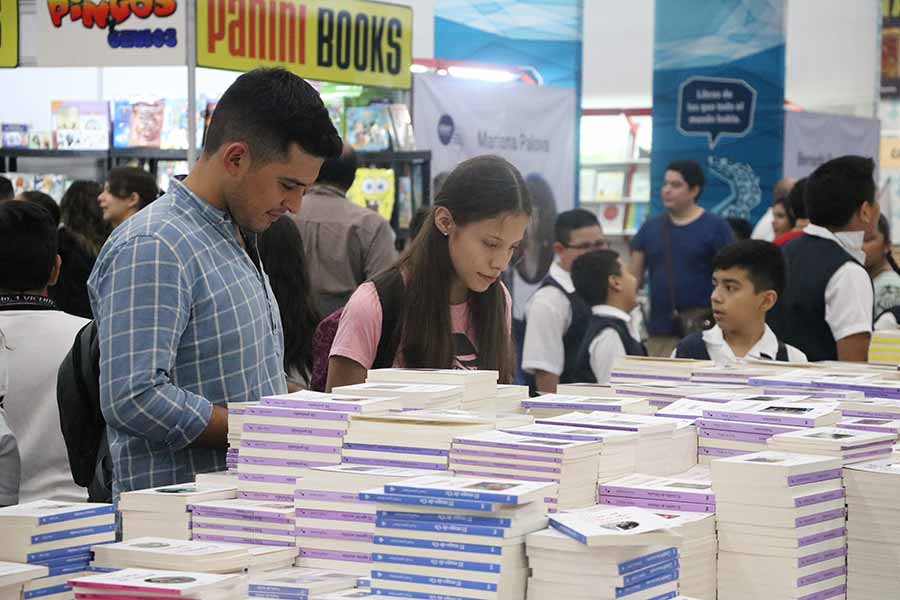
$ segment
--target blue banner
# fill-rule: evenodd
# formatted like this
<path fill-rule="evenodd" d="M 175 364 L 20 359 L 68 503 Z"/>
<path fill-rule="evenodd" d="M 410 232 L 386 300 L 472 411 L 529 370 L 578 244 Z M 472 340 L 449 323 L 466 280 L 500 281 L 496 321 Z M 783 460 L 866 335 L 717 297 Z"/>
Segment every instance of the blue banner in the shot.
<path fill-rule="evenodd" d="M 657 0 L 655 8 L 655 28 L 653 102 L 653 135 L 651 177 L 651 209 L 655 214 L 662 210 L 661 191 L 666 165 L 675 160 L 690 159 L 699 162 L 706 174 L 706 185 L 699 199 L 700 206 L 726 217 L 741 217 L 755 222 L 768 207 L 774 185 L 782 176 L 784 133 L 785 29 L 785 0 Z"/>

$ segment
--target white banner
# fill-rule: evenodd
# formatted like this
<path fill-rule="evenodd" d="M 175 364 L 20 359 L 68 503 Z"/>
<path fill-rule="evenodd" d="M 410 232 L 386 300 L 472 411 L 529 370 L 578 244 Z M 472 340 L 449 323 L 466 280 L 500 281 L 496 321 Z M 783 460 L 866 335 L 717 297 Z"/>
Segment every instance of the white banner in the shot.
<path fill-rule="evenodd" d="M 575 116 L 576 98 L 574 88 L 545 87 L 515 83 L 502 84 L 482 82 L 423 73 L 414 78 L 413 111 L 417 145 L 432 151 L 432 176 L 451 171 L 459 162 L 478 155 L 495 154 L 506 158 L 520 170 L 530 189 L 534 208 L 531 224 L 526 235 L 525 258 L 516 269 L 512 291 L 514 299 L 513 317 L 522 319 L 526 303 L 548 270 L 553 258 L 554 227 L 557 213 L 573 208 L 575 189 Z"/>
<path fill-rule="evenodd" d="M 37 2 L 36 26 L 38 42 L 35 49 L 35 57 L 37 66 L 137 66 L 186 65 L 186 2 L 173 0 L 145 0 L 129 2 L 82 2 L 74 0 L 57 0 L 50 2 Z"/>
<path fill-rule="evenodd" d="M 871 119 L 839 115 L 791 111 L 785 111 L 784 177 L 799 178 L 808 176 L 821 164 L 839 156 L 854 154 L 872 158 L 878 163 L 880 140 L 880 122 L 876 119 Z"/>

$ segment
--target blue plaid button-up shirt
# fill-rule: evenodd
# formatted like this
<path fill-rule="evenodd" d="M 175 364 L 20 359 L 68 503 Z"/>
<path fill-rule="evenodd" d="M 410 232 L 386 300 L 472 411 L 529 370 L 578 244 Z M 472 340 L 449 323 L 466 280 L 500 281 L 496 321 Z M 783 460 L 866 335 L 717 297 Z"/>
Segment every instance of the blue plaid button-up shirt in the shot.
<path fill-rule="evenodd" d="M 88 283 L 92 308 L 97 322 L 100 347 L 100 402 L 106 422 L 114 470 L 114 497 L 125 491 L 192 481 L 196 473 L 225 469 L 225 449 L 190 448 L 190 444 L 206 429 L 214 405 L 260 400 L 261 396 L 287 391 L 283 367 L 283 337 L 277 304 L 264 271 L 256 266 L 240 243 L 232 217 L 196 197 L 178 181 L 163 196 L 118 227 L 101 250 Z M 249 235 L 248 246 L 255 244 L 255 236 Z"/>

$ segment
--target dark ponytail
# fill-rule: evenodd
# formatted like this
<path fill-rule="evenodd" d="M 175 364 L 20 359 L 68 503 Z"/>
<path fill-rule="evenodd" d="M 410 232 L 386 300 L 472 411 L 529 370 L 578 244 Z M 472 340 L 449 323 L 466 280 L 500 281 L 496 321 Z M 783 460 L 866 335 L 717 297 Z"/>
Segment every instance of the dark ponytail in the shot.
<path fill-rule="evenodd" d="M 398 262 L 398 266 L 407 277 L 406 296 L 401 318 L 402 330 L 401 346 L 405 366 L 412 368 L 452 368 L 456 353 L 453 337 L 449 298 L 453 270 L 447 238 L 437 230 L 432 209 L 425 217 L 420 231 Z M 463 226 L 509 213 L 531 215 L 531 200 L 523 177 L 515 167 L 503 158 L 485 155 L 462 162 L 447 177 L 435 199 L 434 206 L 447 208 L 457 226 Z M 475 332 L 479 359 L 479 368 L 499 371 L 501 383 L 512 382 L 515 361 L 514 350 L 506 317 L 507 301 L 502 285 L 498 280 L 482 293 L 470 293 L 468 301 L 470 318 Z"/>

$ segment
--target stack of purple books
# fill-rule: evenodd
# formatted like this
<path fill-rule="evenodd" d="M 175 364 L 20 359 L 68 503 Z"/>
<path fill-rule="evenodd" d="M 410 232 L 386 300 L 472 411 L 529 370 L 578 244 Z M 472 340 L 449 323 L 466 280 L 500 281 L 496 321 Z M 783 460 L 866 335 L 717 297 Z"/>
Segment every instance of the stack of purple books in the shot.
<path fill-rule="evenodd" d="M 602 484 L 599 488 L 600 504 L 615 506 L 633 506 L 652 509 L 707 513 L 716 513 L 715 497 L 710 481 L 694 480 L 636 474 Z"/>

